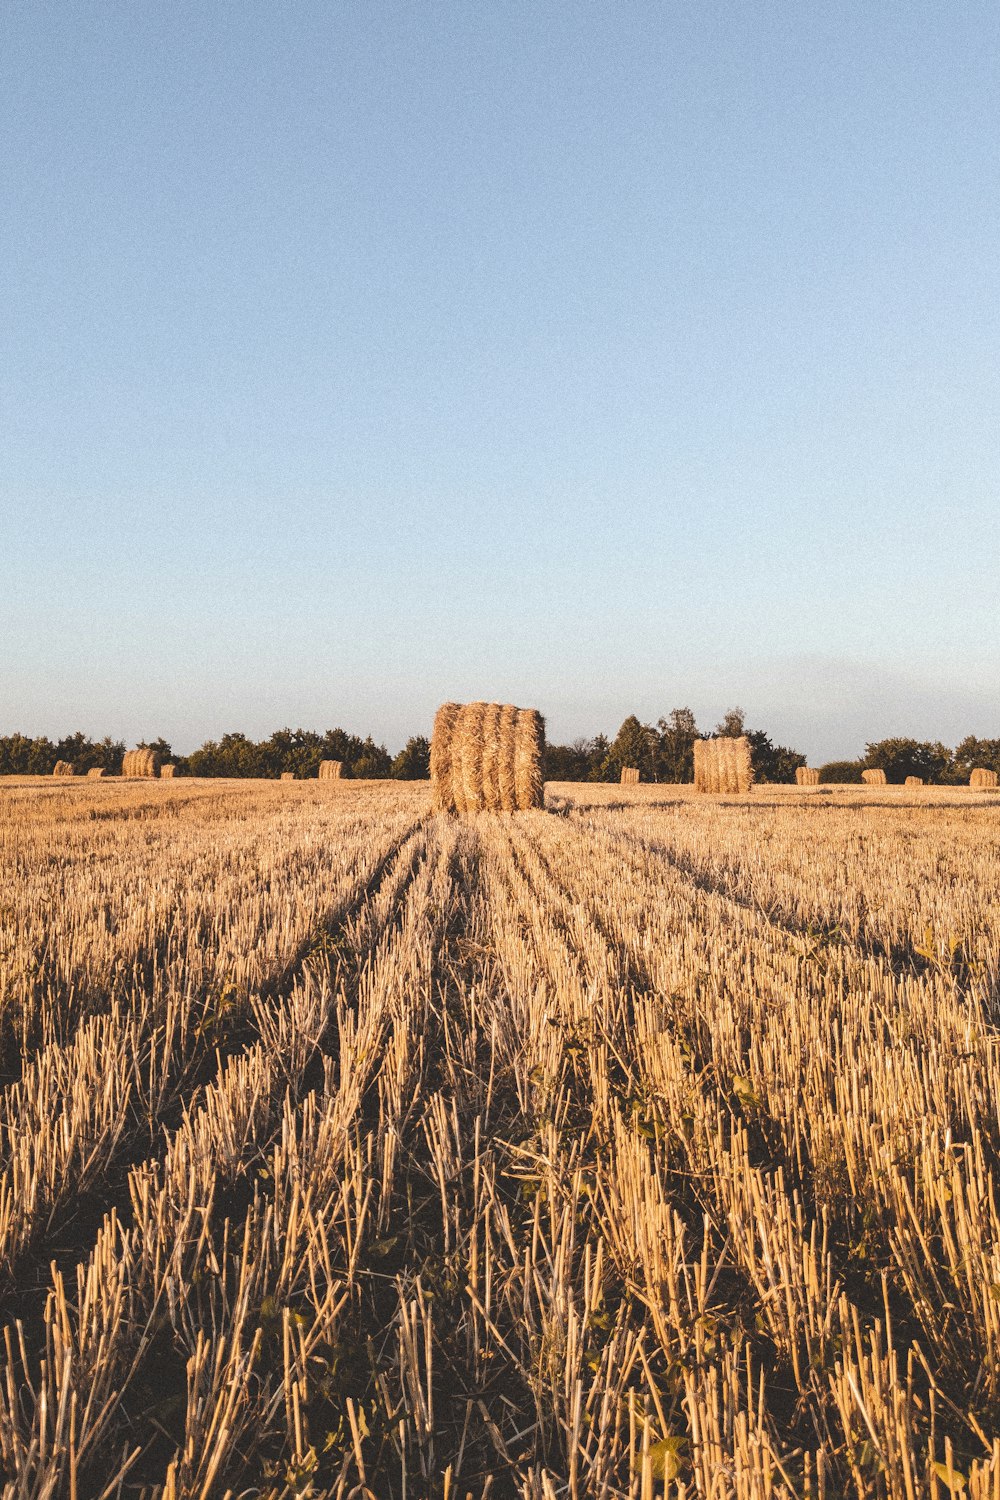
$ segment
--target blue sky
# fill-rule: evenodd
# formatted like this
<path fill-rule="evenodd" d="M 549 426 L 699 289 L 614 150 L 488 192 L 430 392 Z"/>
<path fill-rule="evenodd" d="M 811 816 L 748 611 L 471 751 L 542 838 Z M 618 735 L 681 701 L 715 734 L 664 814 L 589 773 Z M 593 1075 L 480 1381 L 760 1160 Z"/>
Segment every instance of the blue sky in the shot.
<path fill-rule="evenodd" d="M 395 748 L 447 698 L 492 697 L 541 707 L 557 740 L 690 705 L 706 726 L 739 702 L 753 724 L 821 760 L 887 734 L 1000 736 L 1000 409 L 998 269 L 1000 10 L 980 3 L 347 4 L 27 4 L 0 10 L 0 732 L 166 735 L 181 751 L 233 727 L 260 735 L 284 724 L 369 730 Z"/>

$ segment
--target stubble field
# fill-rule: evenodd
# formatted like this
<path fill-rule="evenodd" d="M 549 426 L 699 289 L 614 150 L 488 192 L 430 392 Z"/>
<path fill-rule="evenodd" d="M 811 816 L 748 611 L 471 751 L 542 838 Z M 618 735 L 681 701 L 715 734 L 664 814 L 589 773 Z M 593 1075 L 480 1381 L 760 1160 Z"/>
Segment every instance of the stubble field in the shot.
<path fill-rule="evenodd" d="M 1000 1135 L 1000 797 L 966 792 L 760 788 L 747 798 L 695 798 L 687 788 L 548 786 L 546 813 L 432 817 L 426 783 L 61 783 L 9 780 L 0 786 L 0 1459 L 3 1497 L 449 1497 L 740 1497 L 1000 1497 L 1000 1226 L 995 1181 Z"/>

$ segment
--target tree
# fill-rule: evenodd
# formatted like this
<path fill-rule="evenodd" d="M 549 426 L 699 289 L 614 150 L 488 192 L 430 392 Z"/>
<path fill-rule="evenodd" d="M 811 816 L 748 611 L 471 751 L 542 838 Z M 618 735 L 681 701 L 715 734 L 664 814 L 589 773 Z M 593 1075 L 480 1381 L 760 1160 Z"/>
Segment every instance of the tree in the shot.
<path fill-rule="evenodd" d="M 693 781 L 693 745 L 699 734 L 693 712 L 688 708 L 674 708 L 668 716 L 657 721 L 658 739 L 656 751 L 657 780 L 670 783 L 688 783 Z"/>
<path fill-rule="evenodd" d="M 428 779 L 430 774 L 430 742 L 425 736 L 412 736 L 392 762 L 391 774 L 395 779 L 408 780 Z"/>
<path fill-rule="evenodd" d="M 819 782 L 825 784 L 836 784 L 841 783 L 854 784 L 862 782 L 862 761 L 852 761 L 842 760 L 826 763 L 819 768 Z"/>
<path fill-rule="evenodd" d="M 806 764 L 806 756 L 787 747 L 774 745 L 769 736 L 762 730 L 748 732 L 747 737 L 749 741 L 755 780 L 762 783 L 781 784 L 794 782 L 796 769 Z"/>
<path fill-rule="evenodd" d="M 950 770 L 952 761 L 951 753 L 941 742 L 919 742 L 912 738 L 896 737 L 866 745 L 864 767 L 884 770 L 888 783 L 902 784 L 909 775 L 921 776 L 926 782 L 941 782 Z"/>
<path fill-rule="evenodd" d="M 606 758 L 605 764 L 608 774 L 605 779 L 619 780 L 623 767 L 637 767 L 642 780 L 651 781 L 656 779 L 656 755 L 658 744 L 656 732 L 649 726 L 642 724 L 635 715 L 629 715 L 622 724 Z"/>
<path fill-rule="evenodd" d="M 970 735 L 960 742 L 953 753 L 951 767 L 953 778 L 958 781 L 967 782 L 973 769 L 980 767 L 994 770 L 1000 773 L 1000 739 L 981 739 Z"/>
<path fill-rule="evenodd" d="M 714 734 L 718 737 L 729 737 L 738 738 L 746 734 L 745 721 L 745 713 L 743 709 L 737 706 L 727 711 L 719 725 L 717 725 Z"/>

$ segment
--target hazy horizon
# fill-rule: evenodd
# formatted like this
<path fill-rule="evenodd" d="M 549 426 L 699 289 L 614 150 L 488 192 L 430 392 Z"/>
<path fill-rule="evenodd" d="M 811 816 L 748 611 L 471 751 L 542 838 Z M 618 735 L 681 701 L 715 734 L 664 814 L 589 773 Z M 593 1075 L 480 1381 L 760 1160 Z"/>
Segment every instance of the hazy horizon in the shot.
<path fill-rule="evenodd" d="M 486 697 L 540 707 L 557 743 L 688 705 L 707 729 L 731 706 L 817 764 L 894 733 L 954 743 L 967 733 L 1000 738 L 998 248 L 1000 14 L 992 7 L 722 4 L 359 8 L 300 2 L 289 5 L 57 8 L 13 3 L 0 16 L 0 115 L 6 231 L 0 243 L 0 640 L 0 732 L 166 737 L 182 752 L 235 728 L 259 738 L 284 725 L 369 733 L 395 751 L 409 733 L 428 733 L 439 701 Z"/>

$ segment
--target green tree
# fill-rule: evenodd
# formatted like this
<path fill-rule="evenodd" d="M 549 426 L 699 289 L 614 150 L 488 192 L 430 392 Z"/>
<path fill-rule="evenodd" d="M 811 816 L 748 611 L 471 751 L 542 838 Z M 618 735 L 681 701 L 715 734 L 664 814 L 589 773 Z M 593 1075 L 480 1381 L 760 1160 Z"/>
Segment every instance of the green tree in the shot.
<path fill-rule="evenodd" d="M 888 783 L 902 784 L 909 775 L 921 776 L 928 783 L 943 782 L 951 768 L 952 754 L 941 742 L 920 742 L 910 738 L 897 737 L 867 744 L 863 763 L 866 768 L 883 769 Z"/>
<path fill-rule="evenodd" d="M 408 780 L 428 779 L 430 774 L 430 742 L 425 736 L 412 736 L 392 762 L 391 774 L 395 779 Z"/>
<path fill-rule="evenodd" d="M 819 768 L 819 782 L 825 784 L 857 784 L 861 782 L 863 766 L 861 760 L 855 761 L 841 760 L 826 763 Z"/>
<path fill-rule="evenodd" d="M 967 782 L 972 771 L 978 767 L 995 770 L 1000 774 L 1000 739 L 982 739 L 970 735 L 960 742 L 953 753 L 951 769 L 955 781 Z"/>
<path fill-rule="evenodd" d="M 657 780 L 669 783 L 689 783 L 693 781 L 693 747 L 699 733 L 693 712 L 688 708 L 674 708 L 666 718 L 659 719 L 656 752 Z"/>
<path fill-rule="evenodd" d="M 639 769 L 641 780 L 652 781 L 656 779 L 656 761 L 658 742 L 656 731 L 649 726 L 642 724 L 635 715 L 630 715 L 623 722 L 606 756 L 605 764 L 608 774 L 605 779 L 613 781 L 619 780 L 623 767 L 635 767 Z"/>
<path fill-rule="evenodd" d="M 714 735 L 718 737 L 726 737 L 739 738 L 747 733 L 745 725 L 745 713 L 742 708 L 737 706 L 727 711 L 722 720 L 715 730 Z"/>

